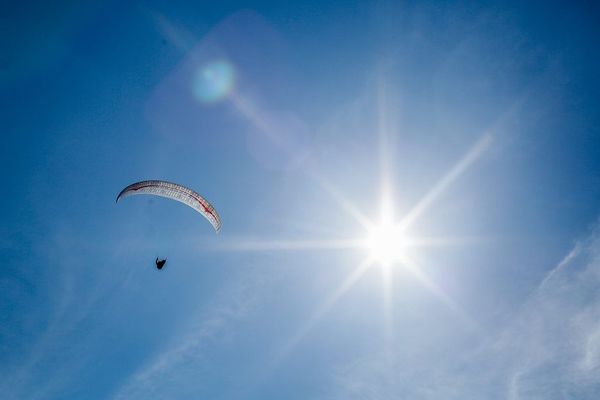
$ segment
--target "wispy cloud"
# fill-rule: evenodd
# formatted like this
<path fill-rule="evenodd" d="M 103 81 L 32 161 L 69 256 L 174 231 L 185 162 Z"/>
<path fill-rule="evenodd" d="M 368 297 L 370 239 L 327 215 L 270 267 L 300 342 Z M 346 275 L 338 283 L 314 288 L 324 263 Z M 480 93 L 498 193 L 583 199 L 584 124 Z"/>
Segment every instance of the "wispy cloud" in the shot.
<path fill-rule="evenodd" d="M 20 357 L 2 367 L 3 371 L 0 378 L 0 390 L 5 398 L 47 398 L 71 382 L 72 376 L 71 372 L 79 367 L 85 357 L 80 348 L 69 341 L 78 327 L 98 304 L 105 294 L 99 287 L 107 276 L 101 271 L 86 269 L 83 255 L 89 247 L 83 240 L 72 233 L 70 229 L 63 226 L 48 236 L 46 244 L 34 250 L 30 267 L 33 271 L 38 263 L 49 269 L 38 271 L 44 282 L 36 287 L 39 293 L 35 298 L 43 300 L 43 307 L 28 314 L 15 316 L 15 324 L 39 324 L 40 329 L 31 331 L 4 344 L 18 348 L 23 346 L 24 350 Z M 84 293 L 80 291 L 83 282 L 91 282 Z M 52 373 L 47 372 L 49 363 L 52 365 Z M 15 297 L 14 302 L 24 299 Z M 80 252 L 75 252 L 72 248 L 77 248 Z"/>
<path fill-rule="evenodd" d="M 566 398 L 589 399 L 596 398 L 600 392 L 600 228 L 587 238 L 577 243 L 564 259 L 548 272 L 524 303 L 515 311 L 509 322 L 502 326 L 491 329 L 492 333 L 469 344 L 434 355 L 423 348 L 402 351 L 397 348 L 361 359 L 352 364 L 340 367 L 335 373 L 335 389 L 330 398 L 349 399 L 382 399 L 401 398 L 424 399 L 562 399 Z"/>
<path fill-rule="evenodd" d="M 255 305 L 257 300 L 258 288 L 267 277 L 255 274 L 251 277 L 247 276 L 234 282 L 220 293 L 212 304 L 204 305 L 205 312 L 199 312 L 194 320 L 182 334 L 176 336 L 177 339 L 133 373 L 115 393 L 112 398 L 116 400 L 121 399 L 143 399 L 151 397 L 155 398 L 164 396 L 169 399 L 168 392 L 173 389 L 181 391 L 186 384 L 197 384 L 196 379 L 189 379 L 204 361 L 203 354 L 209 344 L 226 333 L 234 324 L 248 315 Z"/>

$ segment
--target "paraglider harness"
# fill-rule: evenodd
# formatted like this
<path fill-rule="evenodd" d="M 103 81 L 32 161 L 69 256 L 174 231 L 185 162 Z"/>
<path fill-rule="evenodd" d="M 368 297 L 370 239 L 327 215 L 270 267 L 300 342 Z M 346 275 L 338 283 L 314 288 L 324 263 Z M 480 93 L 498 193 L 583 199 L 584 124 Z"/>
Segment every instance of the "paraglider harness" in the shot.
<path fill-rule="evenodd" d="M 162 260 L 159 260 L 157 256 L 155 263 L 157 269 L 161 270 L 165 264 L 167 260 L 166 259 Z"/>

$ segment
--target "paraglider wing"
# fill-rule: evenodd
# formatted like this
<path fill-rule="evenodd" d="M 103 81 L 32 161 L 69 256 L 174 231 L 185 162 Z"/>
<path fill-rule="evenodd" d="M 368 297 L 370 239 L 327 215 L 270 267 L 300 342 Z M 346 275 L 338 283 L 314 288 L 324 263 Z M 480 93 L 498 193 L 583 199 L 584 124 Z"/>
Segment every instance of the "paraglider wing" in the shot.
<path fill-rule="evenodd" d="M 134 195 L 145 194 L 160 196 L 178 201 L 192 208 L 204 216 L 211 224 L 218 234 L 221 227 L 221 221 L 219 216 L 213 206 L 206 200 L 196 192 L 188 188 L 181 185 L 165 181 L 153 180 L 148 180 L 135 183 L 128 186 L 122 190 L 116 198 L 117 203 L 120 199 Z"/>

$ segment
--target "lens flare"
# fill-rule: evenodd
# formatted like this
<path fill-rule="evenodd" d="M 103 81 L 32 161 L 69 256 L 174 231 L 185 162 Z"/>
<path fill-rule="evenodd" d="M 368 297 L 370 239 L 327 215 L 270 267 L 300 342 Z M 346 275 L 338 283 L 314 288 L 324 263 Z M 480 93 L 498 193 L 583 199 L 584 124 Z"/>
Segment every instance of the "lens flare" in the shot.
<path fill-rule="evenodd" d="M 193 85 L 193 92 L 196 98 L 205 103 L 213 103 L 222 100 L 230 94 L 233 88 L 235 81 L 235 71 L 232 65 L 225 61 L 214 61 L 207 64 L 195 73 Z"/>

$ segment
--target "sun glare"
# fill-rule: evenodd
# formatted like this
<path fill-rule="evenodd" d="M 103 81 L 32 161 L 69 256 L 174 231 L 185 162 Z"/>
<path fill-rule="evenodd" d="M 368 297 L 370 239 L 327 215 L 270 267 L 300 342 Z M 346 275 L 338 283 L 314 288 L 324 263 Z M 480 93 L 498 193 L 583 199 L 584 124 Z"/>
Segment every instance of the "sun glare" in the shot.
<path fill-rule="evenodd" d="M 379 225 L 374 227 L 369 231 L 366 243 L 370 258 L 375 261 L 387 265 L 401 261 L 403 257 L 405 249 L 405 237 L 400 226 L 394 224 L 389 221 L 384 221 Z"/>

